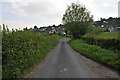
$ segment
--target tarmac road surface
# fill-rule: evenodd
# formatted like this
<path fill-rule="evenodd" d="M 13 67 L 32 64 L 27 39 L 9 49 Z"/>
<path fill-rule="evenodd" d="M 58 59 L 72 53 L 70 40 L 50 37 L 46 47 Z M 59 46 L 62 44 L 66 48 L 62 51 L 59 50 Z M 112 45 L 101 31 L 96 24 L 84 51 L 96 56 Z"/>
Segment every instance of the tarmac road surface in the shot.
<path fill-rule="evenodd" d="M 38 66 L 35 70 L 25 77 L 28 78 L 100 78 L 100 76 L 90 69 L 89 69 L 88 65 L 86 65 L 84 61 L 79 57 L 80 55 L 75 52 L 70 46 L 67 42 L 65 37 L 63 38 L 62 38 L 57 46 L 47 57 L 43 63 Z"/>

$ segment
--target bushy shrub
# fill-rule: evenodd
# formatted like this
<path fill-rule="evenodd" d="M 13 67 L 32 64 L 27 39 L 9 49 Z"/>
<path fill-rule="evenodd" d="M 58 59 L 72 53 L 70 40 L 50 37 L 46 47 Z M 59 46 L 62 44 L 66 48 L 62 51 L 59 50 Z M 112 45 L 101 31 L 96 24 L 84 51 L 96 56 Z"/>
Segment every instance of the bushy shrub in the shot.
<path fill-rule="evenodd" d="M 100 34 L 100 33 L 105 31 L 105 28 L 97 27 L 93 26 L 95 27 L 90 27 L 88 31 L 88 35 L 89 34 L 95 35 Z"/>

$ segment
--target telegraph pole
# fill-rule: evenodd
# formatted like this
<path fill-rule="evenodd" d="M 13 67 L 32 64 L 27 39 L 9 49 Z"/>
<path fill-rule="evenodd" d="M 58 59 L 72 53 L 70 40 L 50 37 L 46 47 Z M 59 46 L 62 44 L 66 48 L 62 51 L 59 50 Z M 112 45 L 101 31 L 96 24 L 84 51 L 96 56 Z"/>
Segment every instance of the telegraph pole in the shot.
<path fill-rule="evenodd" d="M 118 3 L 118 17 L 120 17 L 120 0 Z"/>

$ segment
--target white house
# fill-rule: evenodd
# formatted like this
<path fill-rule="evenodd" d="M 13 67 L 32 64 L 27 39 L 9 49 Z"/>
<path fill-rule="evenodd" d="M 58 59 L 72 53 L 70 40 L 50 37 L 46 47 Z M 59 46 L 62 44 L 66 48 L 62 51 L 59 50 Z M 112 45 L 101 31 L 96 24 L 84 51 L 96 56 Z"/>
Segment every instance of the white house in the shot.
<path fill-rule="evenodd" d="M 114 28 L 112 26 L 107 29 L 111 32 L 114 31 Z"/>

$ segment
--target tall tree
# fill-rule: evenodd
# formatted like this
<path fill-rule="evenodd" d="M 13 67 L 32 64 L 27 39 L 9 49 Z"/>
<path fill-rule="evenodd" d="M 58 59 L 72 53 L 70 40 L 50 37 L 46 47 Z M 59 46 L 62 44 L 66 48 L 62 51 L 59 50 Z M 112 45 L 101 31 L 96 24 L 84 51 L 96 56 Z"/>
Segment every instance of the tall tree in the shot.
<path fill-rule="evenodd" d="M 77 3 L 72 3 L 70 7 L 69 5 L 66 10 L 64 15 L 63 16 L 62 21 L 65 26 L 66 30 L 70 31 L 71 35 L 72 33 L 73 38 L 79 38 L 86 33 L 87 30 L 91 24 L 93 20 L 93 16 L 89 14 L 91 13 L 85 8 L 86 7 L 82 5 Z"/>

